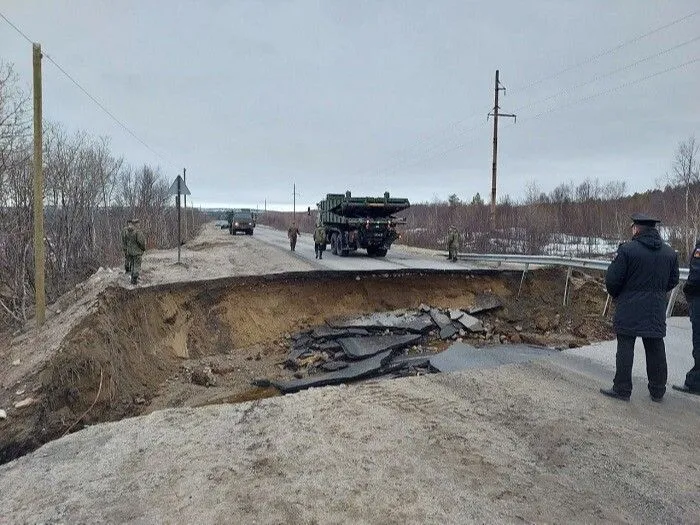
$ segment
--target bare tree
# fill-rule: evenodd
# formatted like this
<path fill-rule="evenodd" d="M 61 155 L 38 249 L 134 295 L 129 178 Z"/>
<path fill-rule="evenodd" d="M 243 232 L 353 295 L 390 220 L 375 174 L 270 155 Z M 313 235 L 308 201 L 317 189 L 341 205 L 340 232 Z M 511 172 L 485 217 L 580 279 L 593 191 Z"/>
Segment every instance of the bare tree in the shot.
<path fill-rule="evenodd" d="M 697 223 L 698 219 L 691 217 L 691 190 L 698 191 L 698 182 L 700 182 L 700 176 L 698 154 L 700 146 L 693 135 L 686 140 L 680 143 L 674 157 L 672 164 L 672 172 L 669 176 L 670 181 L 674 184 L 684 189 L 684 205 L 683 232 L 685 252 L 686 257 L 690 252 L 694 244 L 694 240 L 697 230 L 693 228 L 693 223 Z"/>

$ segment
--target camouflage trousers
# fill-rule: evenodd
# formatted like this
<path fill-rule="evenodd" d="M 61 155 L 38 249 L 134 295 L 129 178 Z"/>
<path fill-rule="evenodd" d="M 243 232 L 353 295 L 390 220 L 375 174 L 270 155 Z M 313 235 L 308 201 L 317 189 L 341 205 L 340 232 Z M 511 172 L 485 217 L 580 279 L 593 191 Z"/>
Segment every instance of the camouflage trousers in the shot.
<path fill-rule="evenodd" d="M 296 244 L 297 242 L 297 237 L 295 236 L 293 236 L 289 238 L 291 251 L 295 251 Z"/>
<path fill-rule="evenodd" d="M 127 255 L 127 262 L 131 275 L 131 280 L 132 284 L 136 284 L 138 280 L 141 268 L 142 255 Z"/>
<path fill-rule="evenodd" d="M 458 249 L 456 244 L 450 244 L 452 245 L 448 245 L 448 259 L 452 261 L 456 261 L 457 257 Z"/>

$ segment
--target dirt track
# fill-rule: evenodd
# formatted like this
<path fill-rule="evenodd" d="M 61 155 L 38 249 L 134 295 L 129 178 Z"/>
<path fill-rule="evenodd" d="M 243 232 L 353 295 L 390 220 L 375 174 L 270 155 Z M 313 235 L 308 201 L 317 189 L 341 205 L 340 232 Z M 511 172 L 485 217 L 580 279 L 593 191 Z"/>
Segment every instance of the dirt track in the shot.
<path fill-rule="evenodd" d="M 557 365 L 539 362 L 490 370 L 438 375 L 320 389 L 245 404 L 162 411 L 144 417 L 96 426 L 49 444 L 33 454 L 0 468 L 0 507 L 11 522 L 336 523 L 431 523 L 568 522 L 697 523 L 700 507 L 697 449 L 699 410 L 688 414 L 671 398 L 666 404 L 613 402 L 597 394 L 597 382 L 563 372 Z"/>

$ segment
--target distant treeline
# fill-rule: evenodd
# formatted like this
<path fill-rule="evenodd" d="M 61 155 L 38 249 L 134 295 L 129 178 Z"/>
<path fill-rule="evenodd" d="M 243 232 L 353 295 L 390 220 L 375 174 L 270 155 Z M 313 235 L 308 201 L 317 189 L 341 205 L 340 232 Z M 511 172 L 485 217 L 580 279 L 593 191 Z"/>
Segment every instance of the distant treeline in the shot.
<path fill-rule="evenodd" d="M 491 226 L 490 207 L 478 193 L 470 198 L 463 199 L 454 193 L 448 200 L 414 204 L 400 215 L 408 220 L 401 230 L 401 243 L 425 248 L 444 249 L 448 226 L 454 225 L 462 236 L 462 251 L 543 254 L 553 244 L 565 239 L 572 244 L 573 255 L 591 255 L 599 253 L 599 241 L 606 240 L 613 246 L 630 237 L 630 216 L 636 212 L 644 212 L 661 218 L 664 236 L 680 254 L 682 258 L 686 258 L 700 234 L 700 175 L 698 171 L 698 142 L 692 137 L 680 143 L 674 157 L 669 161 L 670 171 L 664 188 L 627 195 L 625 181 L 614 181 L 603 184 L 597 179 L 585 179 L 578 183 L 570 182 L 561 184 L 548 193 L 541 191 L 535 182 L 530 183 L 523 198 L 516 200 L 507 195 L 500 199 L 497 205 L 495 232 Z M 285 230 L 293 220 L 293 214 L 286 212 L 267 212 L 258 222 Z M 296 213 L 294 218 L 303 232 L 312 232 L 316 218 L 315 209 L 310 216 L 304 211 Z"/>

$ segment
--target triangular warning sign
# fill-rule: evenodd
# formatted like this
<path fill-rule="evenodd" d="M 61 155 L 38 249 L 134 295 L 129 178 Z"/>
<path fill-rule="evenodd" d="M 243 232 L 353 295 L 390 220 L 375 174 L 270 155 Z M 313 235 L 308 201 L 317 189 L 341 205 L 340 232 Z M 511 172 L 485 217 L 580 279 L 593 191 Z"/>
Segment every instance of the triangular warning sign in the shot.
<path fill-rule="evenodd" d="M 191 195 L 190 191 L 187 187 L 182 177 L 178 175 L 174 181 L 169 189 L 169 195 Z"/>

